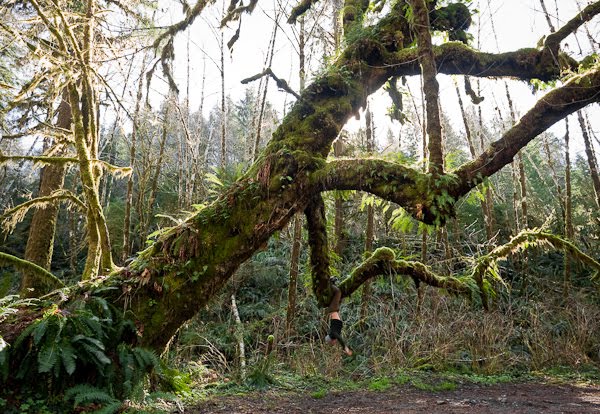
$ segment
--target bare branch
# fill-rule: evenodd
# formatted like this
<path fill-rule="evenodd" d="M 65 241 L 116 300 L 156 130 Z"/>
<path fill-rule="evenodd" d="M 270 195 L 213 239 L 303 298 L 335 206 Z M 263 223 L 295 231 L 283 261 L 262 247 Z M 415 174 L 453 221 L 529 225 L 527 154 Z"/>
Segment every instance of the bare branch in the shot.
<path fill-rule="evenodd" d="M 549 49 L 553 56 L 558 56 L 558 50 L 560 46 L 560 42 L 573 33 L 582 25 L 598 14 L 600 14 L 600 1 L 595 2 L 590 4 L 585 8 L 576 16 L 570 20 L 558 30 L 547 37 L 544 44 L 545 48 Z"/>
<path fill-rule="evenodd" d="M 235 7 L 233 0 L 229 8 L 227 15 L 222 19 L 221 24 L 221 28 L 227 25 L 231 21 L 240 19 L 242 13 L 247 12 L 245 13 L 251 14 L 254 10 L 259 0 L 250 0 L 249 4 L 245 6 Z M 231 8 L 233 4 L 234 8 Z M 239 28 L 238 30 L 238 36 L 239 34 Z"/>
<path fill-rule="evenodd" d="M 245 79 L 241 80 L 241 84 L 246 84 L 259 79 L 264 76 L 268 76 L 272 77 L 275 81 L 279 89 L 283 90 L 291 94 L 299 100 L 302 100 L 301 96 L 294 91 L 288 84 L 285 80 L 281 79 L 274 74 L 270 67 L 260 73 Z"/>

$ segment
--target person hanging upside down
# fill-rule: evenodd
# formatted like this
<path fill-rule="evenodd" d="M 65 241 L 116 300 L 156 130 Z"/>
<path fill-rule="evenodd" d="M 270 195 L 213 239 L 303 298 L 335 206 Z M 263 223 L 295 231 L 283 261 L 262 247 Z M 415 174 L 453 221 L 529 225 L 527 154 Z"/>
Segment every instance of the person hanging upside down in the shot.
<path fill-rule="evenodd" d="M 341 292 L 339 288 L 332 284 L 332 289 L 333 293 L 331 301 L 328 308 L 329 316 L 329 331 L 325 339 L 329 343 L 333 345 L 339 343 L 344 352 L 349 356 L 351 356 L 353 352 L 346 344 L 341 334 L 343 325 L 339 313 L 341 298 Z"/>

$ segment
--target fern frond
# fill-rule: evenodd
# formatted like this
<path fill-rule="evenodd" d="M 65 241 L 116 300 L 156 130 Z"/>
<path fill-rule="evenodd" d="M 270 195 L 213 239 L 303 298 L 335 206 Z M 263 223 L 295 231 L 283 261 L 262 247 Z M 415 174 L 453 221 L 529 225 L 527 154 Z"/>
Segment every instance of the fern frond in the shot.
<path fill-rule="evenodd" d="M 64 395 L 66 400 L 73 400 L 74 406 L 75 408 L 83 403 L 103 403 L 112 404 L 118 401 L 103 389 L 87 384 L 81 384 L 67 389 Z"/>
<path fill-rule="evenodd" d="M 85 344 L 88 344 L 94 347 L 99 350 L 104 351 L 105 348 L 103 343 L 99 340 L 95 338 L 87 336 L 80 334 L 73 336 L 72 343 L 81 342 Z"/>
<path fill-rule="evenodd" d="M 32 332 L 34 331 L 37 326 L 42 320 L 37 321 L 39 322 L 35 322 L 26 327 L 17 338 L 14 343 L 13 346 L 14 349 L 19 349 L 24 341 L 31 336 Z"/>
<path fill-rule="evenodd" d="M 136 347 L 132 351 L 135 358 L 140 369 L 144 369 L 151 368 L 155 367 L 159 365 L 159 359 L 153 351 L 142 348 Z"/>
<path fill-rule="evenodd" d="M 47 341 L 40 350 L 38 354 L 38 373 L 46 373 L 50 372 L 59 361 L 58 343 L 51 341 Z"/>
<path fill-rule="evenodd" d="M 92 358 L 100 369 L 105 365 L 110 365 L 111 361 L 105 353 L 101 350 L 87 343 L 83 343 L 82 346 L 83 348 Z"/>
<path fill-rule="evenodd" d="M 104 339 L 107 337 L 106 333 L 104 329 L 103 325 L 99 319 L 99 318 L 93 315 L 87 316 L 80 318 L 83 324 L 89 328 L 89 332 L 93 335 L 94 338 Z M 99 348 L 104 349 L 104 345 L 97 339 L 96 341 L 100 344 Z"/>
<path fill-rule="evenodd" d="M 101 408 L 98 410 L 92 412 L 91 414 L 111 414 L 118 413 L 122 407 L 122 403 L 119 401 L 115 400 L 114 402 L 106 404 Z"/>
<path fill-rule="evenodd" d="M 37 324 L 36 324 L 35 328 L 32 333 L 32 337 L 35 345 L 38 345 L 45 334 L 48 326 L 49 322 L 48 318 L 44 318 Z"/>
<path fill-rule="evenodd" d="M 68 375 L 72 375 L 75 371 L 76 367 L 76 361 L 77 357 L 76 352 L 72 345 L 68 341 L 66 338 L 61 341 L 61 345 L 60 350 L 61 358 L 64 368 Z"/>

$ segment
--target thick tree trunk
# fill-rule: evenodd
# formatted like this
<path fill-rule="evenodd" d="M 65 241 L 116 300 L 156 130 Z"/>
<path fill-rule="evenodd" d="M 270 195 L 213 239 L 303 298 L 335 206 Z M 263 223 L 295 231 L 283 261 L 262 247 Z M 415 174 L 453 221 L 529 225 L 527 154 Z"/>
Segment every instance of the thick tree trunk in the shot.
<path fill-rule="evenodd" d="M 25 253 L 25 259 L 38 265 L 46 270 L 50 270 L 59 205 L 52 203 L 43 208 L 36 209 L 32 218 Z M 65 164 L 47 165 L 40 172 L 39 197 L 49 196 L 53 192 L 63 187 L 66 170 Z M 22 276 L 20 290 L 21 297 L 39 297 L 58 286 L 47 284 L 48 279 L 39 277 L 34 274 L 25 272 Z M 59 107 L 56 126 L 65 130 L 70 130 L 72 119 L 70 107 L 66 93 Z"/>

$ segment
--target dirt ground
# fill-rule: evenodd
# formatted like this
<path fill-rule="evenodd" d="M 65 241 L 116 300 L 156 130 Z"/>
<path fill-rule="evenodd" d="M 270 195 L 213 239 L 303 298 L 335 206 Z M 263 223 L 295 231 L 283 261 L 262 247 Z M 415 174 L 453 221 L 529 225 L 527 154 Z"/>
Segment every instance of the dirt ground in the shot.
<path fill-rule="evenodd" d="M 186 407 L 185 413 L 235 413 L 244 414 L 267 413 L 300 413 L 304 414 L 315 413 L 452 413 L 501 414 L 515 413 L 542 414 L 575 413 L 579 414 L 600 413 L 600 386 L 581 386 L 532 383 L 517 384 L 477 385 L 472 384 L 460 385 L 456 390 L 435 392 L 419 390 L 408 385 L 394 386 L 384 391 L 357 391 L 331 392 L 321 398 L 314 398 L 309 394 L 292 393 L 272 390 L 241 396 L 225 396 L 211 399 L 196 407 Z"/>

